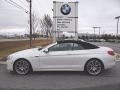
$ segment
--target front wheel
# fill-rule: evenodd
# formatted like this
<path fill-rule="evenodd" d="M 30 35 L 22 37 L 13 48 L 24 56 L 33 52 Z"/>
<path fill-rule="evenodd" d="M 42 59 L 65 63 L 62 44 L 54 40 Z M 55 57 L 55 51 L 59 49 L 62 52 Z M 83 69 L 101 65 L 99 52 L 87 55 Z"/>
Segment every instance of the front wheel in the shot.
<path fill-rule="evenodd" d="M 93 60 L 89 60 L 86 64 L 85 67 L 85 71 L 89 74 L 95 76 L 101 73 L 103 69 L 103 65 L 101 61 L 96 59 L 91 59 Z"/>
<path fill-rule="evenodd" d="M 19 74 L 20 75 L 24 75 L 28 74 L 31 70 L 31 66 L 29 62 L 27 60 L 21 59 L 19 60 L 17 60 L 14 64 L 13 68 L 15 73 Z"/>

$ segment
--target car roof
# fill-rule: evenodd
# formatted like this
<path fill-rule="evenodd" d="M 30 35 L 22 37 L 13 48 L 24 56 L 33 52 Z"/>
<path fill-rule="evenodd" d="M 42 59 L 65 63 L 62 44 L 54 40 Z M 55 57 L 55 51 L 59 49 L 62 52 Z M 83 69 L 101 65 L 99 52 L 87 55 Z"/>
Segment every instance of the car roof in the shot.
<path fill-rule="evenodd" d="M 81 43 L 86 41 L 83 40 L 79 40 L 67 39 L 68 40 L 65 39 L 63 40 L 58 40 L 57 43 Z"/>

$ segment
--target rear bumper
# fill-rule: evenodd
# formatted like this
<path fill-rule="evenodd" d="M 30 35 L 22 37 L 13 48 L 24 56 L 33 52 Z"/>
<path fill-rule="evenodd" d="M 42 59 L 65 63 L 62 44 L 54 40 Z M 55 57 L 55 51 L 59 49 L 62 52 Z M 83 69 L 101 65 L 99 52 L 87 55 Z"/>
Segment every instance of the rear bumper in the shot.
<path fill-rule="evenodd" d="M 114 62 L 112 63 L 106 64 L 104 68 L 107 69 L 109 69 L 115 66 L 116 62 Z"/>
<path fill-rule="evenodd" d="M 105 60 L 104 61 L 104 69 L 109 69 L 115 66 L 116 64 L 115 57 L 111 57 Z"/>

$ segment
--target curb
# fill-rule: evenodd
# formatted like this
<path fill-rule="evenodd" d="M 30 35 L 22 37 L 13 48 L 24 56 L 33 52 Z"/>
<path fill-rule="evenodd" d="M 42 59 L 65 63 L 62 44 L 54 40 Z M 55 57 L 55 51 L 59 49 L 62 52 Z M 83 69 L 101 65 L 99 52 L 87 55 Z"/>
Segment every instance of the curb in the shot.
<path fill-rule="evenodd" d="M 0 61 L 0 64 L 5 65 L 7 63 L 4 61 Z"/>

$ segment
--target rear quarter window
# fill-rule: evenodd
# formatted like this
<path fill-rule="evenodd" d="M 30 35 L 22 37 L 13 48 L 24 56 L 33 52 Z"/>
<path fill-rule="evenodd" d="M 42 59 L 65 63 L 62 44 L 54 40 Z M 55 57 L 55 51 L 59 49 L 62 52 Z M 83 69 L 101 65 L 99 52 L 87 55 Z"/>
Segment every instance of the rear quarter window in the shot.
<path fill-rule="evenodd" d="M 84 49 L 96 49 L 100 47 L 97 46 L 86 42 L 82 42 L 81 44 Z"/>

